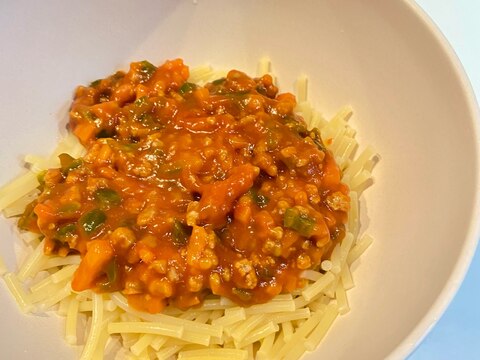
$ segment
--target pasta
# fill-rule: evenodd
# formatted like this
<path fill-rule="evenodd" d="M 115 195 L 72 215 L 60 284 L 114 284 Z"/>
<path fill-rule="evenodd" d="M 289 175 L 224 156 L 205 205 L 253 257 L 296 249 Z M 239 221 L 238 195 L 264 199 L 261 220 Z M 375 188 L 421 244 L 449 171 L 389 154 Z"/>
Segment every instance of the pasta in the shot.
<path fill-rule="evenodd" d="M 118 351 L 119 356 L 143 359 L 159 358 L 198 359 L 248 359 L 254 357 L 258 359 L 298 359 L 306 351 L 313 351 L 319 344 L 338 315 L 346 314 L 350 309 L 346 293 L 353 285 L 350 267 L 372 243 L 372 237 L 366 234 L 359 238 L 360 231 L 358 202 L 362 192 L 371 184 L 371 166 L 378 154 L 369 146 L 355 159 L 354 154 L 358 146 L 354 138 L 355 132 L 346 123 L 352 112 L 350 108 L 343 109 L 328 122 L 307 103 L 307 78 L 302 76 L 297 83 L 298 111 L 310 126 L 319 128 L 327 146 L 333 153 L 343 173 L 342 181 L 350 187 L 351 204 L 345 237 L 333 250 L 330 259 L 322 262 L 319 271 L 305 270 L 303 276 L 309 285 L 290 294 L 280 294 L 267 303 L 241 307 L 226 298 L 217 296 L 207 297 L 201 305 L 184 311 L 168 306 L 159 314 L 145 313 L 132 308 L 121 293 L 98 294 L 90 290 L 72 291 L 71 280 L 81 261 L 80 256 L 47 256 L 43 254 L 44 242 L 29 234 L 22 235 L 32 250 L 17 272 L 6 272 L 4 264 L 0 259 L 0 273 L 23 313 L 35 313 L 55 309 L 65 317 L 65 341 L 71 345 L 80 345 L 79 329 L 82 313 L 90 319 L 81 359 L 94 359 L 104 356 L 104 351 Z M 25 157 L 25 162 L 29 164 L 30 171 L 0 189 L 0 208 L 6 216 L 18 216 L 37 188 L 37 174 L 46 168 L 59 166 L 58 154 L 67 152 L 75 158 L 83 154 L 83 148 L 73 135 L 67 135 L 50 158 L 42 158 L 31 155 Z M 189 82 L 200 83 L 222 76 L 224 72 L 213 71 L 208 65 L 191 69 Z M 262 58 L 258 67 L 261 74 L 270 72 L 270 62 Z M 121 350 L 115 349 L 113 337 L 118 334 L 122 338 Z"/>

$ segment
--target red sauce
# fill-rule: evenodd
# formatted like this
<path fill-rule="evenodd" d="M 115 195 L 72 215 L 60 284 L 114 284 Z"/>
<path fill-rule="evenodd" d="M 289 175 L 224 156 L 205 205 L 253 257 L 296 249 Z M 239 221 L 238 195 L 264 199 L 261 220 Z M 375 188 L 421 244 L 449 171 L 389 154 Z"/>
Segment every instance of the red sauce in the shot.
<path fill-rule="evenodd" d="M 226 77 L 201 86 L 188 83 L 189 69 L 178 59 L 156 67 L 145 61 L 132 63 L 127 73 L 119 72 L 105 79 L 77 88 L 70 114 L 70 128 L 88 150 L 81 160 L 61 155 L 62 168 L 48 170 L 43 177 L 41 195 L 26 211 L 20 222 L 20 226 L 45 235 L 45 253 L 65 255 L 79 253 L 83 258 L 72 282 L 73 290 L 122 291 L 133 307 L 152 312 L 160 312 L 168 303 L 184 309 L 199 304 L 210 293 L 225 296 L 242 305 L 263 303 L 282 292 L 290 292 L 303 284 L 299 275 L 302 270 L 316 268 L 343 236 L 349 206 L 348 189 L 340 180 L 340 171 L 331 154 L 324 146 L 317 130 L 307 130 L 303 120 L 293 112 L 296 102 L 292 93 L 279 94 L 269 75 L 254 79 L 234 69 Z"/>

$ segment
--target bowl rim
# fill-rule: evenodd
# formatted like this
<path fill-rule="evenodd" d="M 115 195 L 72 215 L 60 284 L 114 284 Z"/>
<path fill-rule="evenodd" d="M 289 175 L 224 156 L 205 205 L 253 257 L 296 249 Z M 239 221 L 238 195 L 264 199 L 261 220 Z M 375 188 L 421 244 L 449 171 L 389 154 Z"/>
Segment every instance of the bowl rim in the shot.
<path fill-rule="evenodd" d="M 477 171 L 474 171 L 475 177 L 475 189 L 471 219 L 466 238 L 454 268 L 447 281 L 431 307 L 415 327 L 387 357 L 388 360 L 405 359 L 414 352 L 440 319 L 454 298 L 462 283 L 470 266 L 479 242 L 480 232 L 480 221 L 476 220 L 480 218 L 480 178 L 478 174 L 480 169 L 480 109 L 472 85 L 460 60 L 454 49 L 438 26 L 420 5 L 414 0 L 403 0 L 404 4 L 420 22 L 424 24 L 433 36 L 435 41 L 447 57 L 449 64 L 460 83 L 463 91 L 463 95 L 467 103 L 470 117 L 473 121 L 473 125 L 475 141 L 475 161 Z"/>

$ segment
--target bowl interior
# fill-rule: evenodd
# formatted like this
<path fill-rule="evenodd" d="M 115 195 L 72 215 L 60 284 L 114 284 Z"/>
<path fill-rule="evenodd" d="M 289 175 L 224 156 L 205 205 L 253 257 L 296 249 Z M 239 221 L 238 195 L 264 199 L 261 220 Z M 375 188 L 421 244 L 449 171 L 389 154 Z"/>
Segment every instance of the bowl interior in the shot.
<path fill-rule="evenodd" d="M 461 279 L 474 245 L 478 162 L 477 133 L 473 100 L 456 64 L 432 28 L 409 2 L 373 0 L 366 2 L 305 1 L 300 5 L 293 1 L 211 1 L 165 1 L 69 2 L 55 1 L 46 6 L 19 3 L 2 4 L 0 42 L 9 48 L 0 56 L 0 74 L 1 86 L 0 182 L 4 183 L 20 172 L 20 156 L 27 153 L 48 153 L 54 146 L 65 124 L 74 86 L 104 77 L 117 69 L 126 69 L 130 61 L 146 59 L 158 64 L 169 58 L 182 57 L 188 65 L 210 64 L 219 68 L 236 68 L 255 75 L 258 58 L 269 56 L 282 91 L 292 90 L 295 78 L 304 73 L 309 77 L 309 99 L 328 117 L 342 106 L 350 104 L 355 112 L 350 124 L 357 129 L 360 145 L 372 144 L 382 156 L 374 171 L 375 185 L 367 191 L 362 206 L 363 229 L 375 237 L 375 243 L 355 267 L 354 278 L 357 286 L 348 293 L 352 311 L 337 321 L 315 356 L 340 359 L 374 359 L 405 356 L 442 311 Z M 16 358 L 47 357 L 53 349 L 63 358 L 75 352 L 63 345 L 61 325 L 57 320 L 21 316 L 4 288 L 0 296 L 0 306 L 6 309 L 0 333 L 1 354 Z M 0 250 L 10 269 L 14 268 L 14 237 L 11 224 L 3 219 L 0 225 Z"/>

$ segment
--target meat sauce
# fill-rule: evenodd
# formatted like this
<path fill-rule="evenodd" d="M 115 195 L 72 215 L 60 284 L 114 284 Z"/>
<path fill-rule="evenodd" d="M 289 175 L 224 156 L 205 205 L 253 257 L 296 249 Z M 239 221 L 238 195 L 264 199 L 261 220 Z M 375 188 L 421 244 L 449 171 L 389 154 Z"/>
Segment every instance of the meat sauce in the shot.
<path fill-rule="evenodd" d="M 41 194 L 26 210 L 19 223 L 19 227 L 40 233 L 45 237 L 45 253 L 62 255 L 80 254 L 82 259 L 71 283 L 75 291 L 91 289 L 100 292 L 122 291 L 134 308 L 156 313 L 169 304 L 184 309 L 198 305 L 209 293 L 224 296 L 244 306 L 266 302 L 279 293 L 290 292 L 305 284 L 299 274 L 306 269 L 317 268 L 336 243 L 342 239 L 349 206 L 348 187 L 341 183 L 341 173 L 332 155 L 324 146 L 317 129 L 308 130 L 301 117 L 294 114 L 296 98 L 290 93 L 279 94 L 269 75 L 254 79 L 234 69 L 225 77 L 202 86 L 188 82 L 189 68 L 178 58 L 156 67 L 146 61 L 132 63 L 127 73 L 121 72 L 76 89 L 70 113 L 70 129 L 87 149 L 85 157 L 74 159 L 66 154 L 60 155 L 61 168 L 48 170 L 40 175 Z"/>

